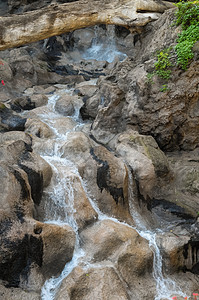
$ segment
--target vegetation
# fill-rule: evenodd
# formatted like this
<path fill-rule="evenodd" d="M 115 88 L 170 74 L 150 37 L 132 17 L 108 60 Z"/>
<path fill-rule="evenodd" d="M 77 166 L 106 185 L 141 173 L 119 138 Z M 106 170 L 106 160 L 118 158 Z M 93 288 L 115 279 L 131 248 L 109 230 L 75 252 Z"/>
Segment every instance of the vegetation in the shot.
<path fill-rule="evenodd" d="M 157 62 L 155 63 L 155 67 L 156 73 L 160 78 L 165 79 L 169 79 L 171 75 L 171 70 L 169 69 L 172 65 L 172 64 L 170 60 L 170 53 L 171 49 L 169 48 L 168 48 L 161 51 L 157 54 Z"/>
<path fill-rule="evenodd" d="M 194 44 L 199 40 L 199 0 L 196 1 L 187 1 L 189 2 L 181 1 L 176 4 L 178 9 L 176 13 L 176 18 L 175 25 L 177 26 L 181 25 L 183 31 L 179 35 L 175 48 L 167 48 L 160 51 L 156 54 L 157 61 L 154 66 L 156 70 L 152 73 L 149 73 L 147 76 L 148 83 L 153 83 L 153 76 L 157 75 L 161 78 L 167 81 L 171 78 L 172 68 L 175 65 L 186 71 L 188 65 L 190 61 L 194 57 L 193 48 Z M 161 91 L 168 91 L 166 83 L 161 89 Z M 175 58 L 175 62 L 171 61 L 171 57 L 174 53 Z"/>
<path fill-rule="evenodd" d="M 182 69 L 186 70 L 188 64 L 190 59 L 194 58 L 194 54 L 192 50 L 195 43 L 195 42 L 199 40 L 199 1 L 195 1 L 191 2 L 190 1 L 186 2 L 181 2 L 177 3 L 178 11 L 177 9 L 176 16 L 176 25 L 181 25 L 182 27 L 182 31 L 178 38 L 176 47 L 175 47 L 177 54 L 177 63 Z"/>

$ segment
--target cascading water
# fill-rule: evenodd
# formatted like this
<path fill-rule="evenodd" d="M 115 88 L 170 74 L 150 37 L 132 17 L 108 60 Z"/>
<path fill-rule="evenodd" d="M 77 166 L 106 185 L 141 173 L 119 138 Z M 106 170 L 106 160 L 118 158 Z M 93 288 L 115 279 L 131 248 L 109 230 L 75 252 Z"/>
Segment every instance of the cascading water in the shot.
<path fill-rule="evenodd" d="M 86 184 L 82 179 L 74 163 L 67 159 L 62 157 L 62 147 L 67 140 L 68 134 L 71 130 L 67 130 L 63 133 L 56 124 L 56 120 L 60 119 L 60 115 L 55 111 L 55 105 L 61 94 L 67 93 L 71 95 L 72 91 L 62 87 L 59 93 L 50 97 L 46 108 L 43 113 L 39 115 L 42 121 L 48 125 L 52 130 L 54 134 L 52 138 L 52 144 L 50 148 L 45 148 L 41 145 L 39 153 L 51 166 L 53 171 L 53 175 L 50 186 L 43 192 L 46 199 L 44 207 L 45 212 L 44 217 L 44 222 L 53 223 L 62 226 L 67 223 L 72 227 L 76 234 L 76 243 L 73 258 L 65 267 L 59 277 L 54 277 L 46 281 L 42 289 L 41 296 L 42 300 L 53 300 L 62 281 L 74 268 L 80 264 L 85 266 L 92 265 L 86 259 L 86 255 L 80 246 L 78 230 L 78 225 L 75 218 L 74 193 L 73 178 L 77 176 L 94 210 L 98 213 L 98 219 L 101 220 L 109 219 L 115 222 L 118 222 L 132 228 L 130 225 L 120 222 L 115 218 L 111 218 L 102 213 L 89 195 Z M 129 183 L 129 200 L 131 213 L 135 223 L 134 229 L 144 238 L 148 240 L 154 255 L 153 270 L 153 276 L 156 282 L 156 288 L 157 294 L 153 300 L 158 300 L 167 299 L 175 295 L 185 296 L 180 289 L 176 287 L 174 282 L 170 279 L 163 276 L 162 265 L 162 257 L 156 241 L 156 232 L 154 230 L 148 229 L 148 225 L 144 223 L 142 218 L 136 208 L 134 201 L 133 190 Z M 93 42 L 92 47 L 86 51 L 83 58 L 88 59 L 107 60 L 105 61 L 112 62 L 117 54 L 121 60 L 124 58 L 125 54 L 122 55 L 116 48 L 114 39 L 112 39 L 114 27 L 109 27 L 107 34 L 106 45 L 100 43 L 97 32 L 99 27 L 96 27 L 96 37 Z M 75 112 L 72 118 L 75 124 L 72 130 L 73 132 L 81 128 L 82 124 L 79 118 L 79 110 L 81 105 L 75 105 Z M 128 183 L 132 182 L 131 175 Z M 91 266 L 97 267 L 96 264 Z"/>
<path fill-rule="evenodd" d="M 149 228 L 149 224 L 146 224 L 143 220 L 136 207 L 134 201 L 133 189 L 131 184 L 129 184 L 129 197 L 130 211 L 136 226 L 135 227 L 136 231 L 144 238 L 149 241 L 149 245 L 153 252 L 154 257 L 153 260 L 153 276 L 156 282 L 156 288 L 157 294 L 154 299 L 155 300 L 167 299 L 170 298 L 174 295 L 178 295 L 183 297 L 187 296 L 181 291 L 181 289 L 177 287 L 174 281 L 167 277 L 163 275 L 163 261 L 161 253 L 159 248 L 157 244 L 156 237 L 157 231 L 160 235 L 161 231 L 160 229 L 152 230 Z M 130 170 L 129 173 L 129 183 L 133 182 L 133 180 Z"/>
<path fill-rule="evenodd" d="M 118 50 L 116 46 L 115 37 L 115 26 L 111 25 L 107 26 L 105 37 L 103 37 L 103 42 L 99 37 L 99 30 L 100 30 L 99 26 L 95 26 L 95 38 L 93 39 L 91 47 L 87 49 L 83 55 L 84 60 L 85 59 L 94 59 L 100 61 L 108 61 L 109 63 L 113 62 L 116 57 L 121 61 L 125 59 L 127 55 L 123 53 Z"/>
<path fill-rule="evenodd" d="M 63 279 L 80 263 L 86 266 L 91 263 L 86 261 L 86 255 L 79 245 L 78 228 L 74 215 L 75 211 L 74 206 L 74 189 L 72 181 L 72 174 L 78 176 L 92 206 L 97 211 L 99 220 L 110 219 L 115 222 L 120 222 L 115 218 L 111 218 L 100 212 L 100 211 L 95 202 L 89 198 L 85 181 L 84 183 L 75 165 L 70 161 L 61 157 L 62 154 L 61 147 L 67 140 L 68 132 L 61 134 L 55 128 L 53 124 L 60 115 L 54 111 L 55 102 L 59 99 L 58 95 L 49 98 L 47 113 L 40 115 L 41 119 L 52 128 L 55 133 L 54 138 L 54 145 L 53 150 L 43 149 L 41 154 L 46 161 L 51 165 L 53 172 L 53 177 L 50 186 L 44 191 L 44 197 L 48 197 L 45 208 L 45 222 L 57 224 L 61 226 L 67 223 L 75 230 L 77 239 L 73 259 L 67 264 L 59 277 L 47 280 L 42 290 L 41 296 L 42 300 L 53 300 L 60 285 Z M 172 296 L 175 295 L 185 296 L 172 280 L 163 276 L 162 269 L 162 257 L 156 241 L 156 233 L 147 229 L 147 225 L 143 223 L 142 219 L 134 204 L 133 199 L 134 199 L 131 185 L 129 185 L 129 198 L 131 213 L 136 225 L 135 228 L 141 236 L 149 241 L 149 244 L 154 254 L 153 273 L 154 278 L 156 281 L 156 288 L 158 292 L 154 299 L 155 300 L 167 299 Z M 76 114 L 72 117 L 77 121 L 78 114 L 76 109 Z M 81 127 L 79 120 L 77 124 L 74 128 Z M 129 182 L 132 182 L 132 178 L 129 176 Z M 121 223 L 127 226 L 132 227 L 124 223 Z"/>

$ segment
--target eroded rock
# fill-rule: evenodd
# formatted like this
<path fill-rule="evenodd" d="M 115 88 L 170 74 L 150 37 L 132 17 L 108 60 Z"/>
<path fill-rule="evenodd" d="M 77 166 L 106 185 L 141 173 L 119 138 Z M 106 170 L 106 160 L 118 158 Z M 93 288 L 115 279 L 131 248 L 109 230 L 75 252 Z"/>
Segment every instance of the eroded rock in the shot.
<path fill-rule="evenodd" d="M 124 283 L 120 279 L 113 267 L 89 268 L 85 270 L 77 266 L 72 272 L 62 283 L 60 290 L 56 296 L 56 300 L 60 300 L 67 299 L 76 300 L 81 298 L 82 300 L 91 299 L 105 299 L 110 300 L 114 298 L 116 300 L 128 300 L 129 298 L 127 292 L 126 292 Z"/>

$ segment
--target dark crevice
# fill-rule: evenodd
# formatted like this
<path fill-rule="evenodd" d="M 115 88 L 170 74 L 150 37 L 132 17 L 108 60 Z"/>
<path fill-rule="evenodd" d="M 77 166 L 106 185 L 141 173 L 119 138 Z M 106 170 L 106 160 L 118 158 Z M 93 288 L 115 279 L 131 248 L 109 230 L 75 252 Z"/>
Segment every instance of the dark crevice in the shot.
<path fill-rule="evenodd" d="M 121 188 L 112 187 L 109 183 L 110 181 L 110 173 L 109 166 L 107 161 L 102 160 L 95 155 L 94 150 L 92 147 L 90 150 L 90 153 L 95 161 L 100 165 L 97 169 L 97 184 L 101 192 L 102 192 L 104 188 L 106 191 L 110 193 L 110 194 L 113 198 L 115 201 L 117 205 L 119 201 L 121 199 L 124 206 L 124 198 L 123 189 Z"/>

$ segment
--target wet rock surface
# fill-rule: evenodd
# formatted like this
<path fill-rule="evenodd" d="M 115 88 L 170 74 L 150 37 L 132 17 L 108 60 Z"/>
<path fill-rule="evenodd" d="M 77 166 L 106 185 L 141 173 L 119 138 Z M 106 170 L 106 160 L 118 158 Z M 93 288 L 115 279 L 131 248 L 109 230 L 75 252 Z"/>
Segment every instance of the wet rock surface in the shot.
<path fill-rule="evenodd" d="M 22 299 L 38 300 L 45 280 L 60 274 L 66 263 L 73 259 L 75 246 L 79 242 L 85 254 L 63 281 L 54 299 L 119 299 L 154 299 L 156 292 L 156 282 L 153 276 L 154 248 L 130 226 L 136 224 L 135 211 L 141 212 L 141 221 L 155 231 L 158 226 L 164 232 L 158 231 L 156 238 L 163 257 L 163 270 L 189 295 L 198 289 L 199 262 L 198 257 L 199 242 L 198 207 L 199 182 L 198 167 L 199 158 L 198 147 L 198 61 L 196 57 L 185 72 L 175 69 L 168 85 L 169 90 L 164 93 L 160 91 L 163 82 L 155 77 L 153 85 L 147 81 L 147 74 L 151 72 L 155 60 L 153 52 L 174 44 L 179 28 L 169 26 L 174 18 L 173 11 L 168 11 L 156 22 L 147 26 L 143 33 L 134 35 L 119 27 L 114 29 L 117 35 L 117 44 L 131 56 L 122 62 L 117 59 L 111 63 L 104 61 L 86 60 L 80 55 L 91 46 L 96 33 L 93 28 L 77 31 L 20 48 L 0 53 L 1 61 L 1 73 L 5 80 L 5 86 L 0 86 L 0 193 L 1 197 L 0 222 L 0 298 L 9 300 Z M 4 10 L 9 9 L 9 13 L 18 13 L 48 5 L 52 1 L 22 1 L 9 1 Z M 98 29 L 102 40 L 107 40 L 108 29 L 102 26 Z M 86 122 L 82 123 L 81 116 Z"/>

